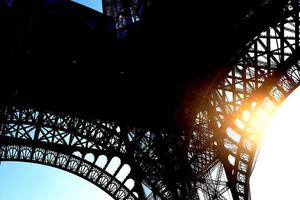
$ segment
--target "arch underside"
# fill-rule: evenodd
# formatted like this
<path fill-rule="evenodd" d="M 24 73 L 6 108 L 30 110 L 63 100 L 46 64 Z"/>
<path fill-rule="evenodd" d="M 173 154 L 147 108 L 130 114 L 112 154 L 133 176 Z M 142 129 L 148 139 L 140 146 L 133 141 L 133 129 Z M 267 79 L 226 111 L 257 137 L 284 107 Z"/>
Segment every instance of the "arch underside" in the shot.
<path fill-rule="evenodd" d="M 149 196 L 160 196 L 161 199 L 171 199 L 173 198 L 164 179 L 164 174 L 168 170 L 163 168 L 159 160 L 161 150 L 153 146 L 157 138 L 157 134 L 147 129 L 142 129 L 123 127 L 114 122 L 109 122 L 101 120 L 86 120 L 65 114 L 14 106 L 3 106 L 0 110 L 0 142 L 2 150 L 1 160 L 16 160 L 28 162 L 28 156 L 19 157 L 26 150 L 29 155 L 29 161 L 36 162 L 49 165 L 48 160 L 44 157 L 45 160 L 32 160 L 36 157 L 37 149 L 44 153 L 45 156 L 51 151 L 56 157 L 51 165 L 57 167 L 61 167 L 59 162 L 60 154 L 73 159 L 79 159 L 79 167 L 70 169 L 68 164 L 63 165 L 65 170 L 74 173 L 74 170 L 80 176 L 93 183 L 108 193 L 115 199 L 144 199 L 144 191 L 142 187 L 142 183 L 150 189 L 154 194 L 149 194 Z M 110 173 L 106 171 L 115 156 L 120 159 L 121 163 L 115 171 Z M 131 170 L 124 180 L 118 180 L 119 174 L 125 164 L 130 166 Z M 15 156 L 9 158 L 5 156 L 13 146 L 18 153 L 14 153 Z M 108 161 L 104 164 L 98 163 L 98 160 L 105 155 Z M 133 180 L 135 184 L 132 188 L 128 188 L 127 180 Z M 100 175 L 105 175 L 107 182 L 100 179 Z M 92 160 L 86 158 L 87 155 L 92 155 Z M 82 172 L 83 169 L 94 172 Z M 93 178 L 92 173 L 99 178 Z"/>
<path fill-rule="evenodd" d="M 56 167 L 75 174 L 94 184 L 109 194 L 115 199 L 138 199 L 139 194 L 136 186 L 128 185 L 127 181 L 131 180 L 135 180 L 132 170 L 126 172 L 126 177 L 120 172 L 124 166 L 129 164 L 122 162 L 126 160 L 126 148 L 120 136 L 120 128 L 113 123 L 101 121 L 91 122 L 67 115 L 61 115 L 48 112 L 43 112 L 32 109 L 19 108 L 11 106 L 12 107 L 3 107 L 0 112 L 1 119 L 0 154 L 0 160 L 5 161 L 17 161 L 32 162 Z M 122 160 L 113 171 L 108 171 L 114 158 Z M 123 176 L 122 180 L 118 180 L 120 176 Z"/>
<path fill-rule="evenodd" d="M 124 186 L 124 182 L 120 181 L 104 170 L 96 166 L 89 162 L 78 157 L 40 148 L 31 147 L 27 146 L 7 145 L 8 146 L 2 146 L 0 152 L 0 159 L 3 161 L 17 161 L 34 163 L 51 166 L 74 174 L 94 184 L 115 199 L 125 199 L 132 200 L 137 199 L 137 196 L 130 191 L 127 187 Z"/>
<path fill-rule="evenodd" d="M 0 109 L 1 140 L 1 160 L 15 160 L 45 164 L 60 168 L 78 175 L 95 184 L 116 199 L 142 199 L 144 195 L 138 187 L 142 182 L 154 192 L 147 199 L 153 199 L 158 196 L 162 199 L 176 199 L 176 190 L 181 190 L 180 183 L 174 183 L 178 188 L 171 188 L 172 180 L 165 174 L 178 173 L 169 169 L 182 162 L 180 157 L 173 156 L 178 152 L 167 150 L 176 148 L 176 144 L 187 143 L 186 162 L 191 170 L 189 192 L 188 199 L 226 199 L 245 200 L 249 199 L 249 180 L 259 148 L 258 136 L 276 108 L 300 84 L 299 51 L 299 8 L 298 1 L 292 0 L 283 8 L 284 16 L 276 25 L 267 28 L 246 45 L 230 64 L 231 68 L 228 73 L 217 81 L 209 96 L 209 101 L 202 105 L 195 120 L 190 123 L 191 129 L 182 132 L 191 136 L 174 138 L 174 130 L 169 129 L 153 130 L 123 127 L 116 123 L 97 120 L 88 121 L 74 117 L 68 115 L 12 106 L 7 106 Z M 96 166 L 97 159 L 102 155 L 106 155 L 109 161 L 115 156 L 120 158 L 122 163 L 113 175 L 105 171 L 105 166 Z M 123 161 L 128 162 L 133 171 L 138 171 L 138 174 L 130 173 L 122 182 L 116 178 L 123 165 Z M 125 181 L 133 178 L 136 184 L 132 189 L 127 188 Z M 89 161 L 84 158 L 88 154 L 93 154 L 95 160 Z M 80 156 L 76 156 L 73 152 L 80 152 Z M 160 144 L 169 144 L 162 148 Z"/>
<path fill-rule="evenodd" d="M 284 99 L 299 86 L 300 82 L 299 53 L 299 6 L 298 1 L 290 1 L 283 9 L 284 18 L 276 24 L 267 28 L 250 42 L 246 46 L 231 64 L 231 68 L 226 75 L 218 80 L 210 95 L 210 101 L 199 110 L 198 115 L 194 123 L 192 138 L 190 142 L 190 152 L 189 158 L 195 171 L 200 171 L 197 183 L 198 191 L 202 194 L 204 199 L 228 199 L 221 192 L 221 178 L 216 177 L 214 184 L 210 181 L 203 181 L 202 178 L 212 173 L 208 169 L 221 162 L 226 172 L 227 185 L 233 199 L 241 200 L 250 198 L 249 184 L 249 180 L 259 148 L 259 136 L 263 131 L 272 114 Z"/>

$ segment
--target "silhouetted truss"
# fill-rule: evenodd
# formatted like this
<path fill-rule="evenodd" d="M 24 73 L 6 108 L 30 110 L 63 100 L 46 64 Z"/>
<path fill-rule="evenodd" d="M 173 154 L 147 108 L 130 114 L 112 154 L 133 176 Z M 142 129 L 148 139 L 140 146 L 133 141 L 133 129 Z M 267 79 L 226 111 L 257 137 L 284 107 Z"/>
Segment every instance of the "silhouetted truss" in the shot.
<path fill-rule="evenodd" d="M 268 28 L 252 40 L 243 51 L 232 63 L 235 63 L 227 75 L 219 80 L 215 86 L 215 90 L 211 92 L 211 100 L 199 113 L 195 123 L 195 127 L 193 133 L 193 138 L 190 144 L 190 149 L 194 152 L 203 152 L 201 153 L 194 153 L 190 158 L 192 162 L 193 167 L 202 173 L 206 173 L 210 167 L 216 165 L 216 160 L 222 163 L 226 172 L 228 183 L 226 185 L 230 190 L 233 199 L 249 199 L 249 179 L 252 171 L 259 145 L 258 140 L 259 136 L 274 110 L 299 84 L 300 79 L 299 72 L 299 6 L 298 1 L 290 1 L 288 5 L 283 8 L 285 14 L 284 18 L 274 26 Z M 211 185 L 225 185 L 218 182 L 221 178 L 216 178 L 216 182 L 203 181 L 207 175 L 200 175 L 197 186 L 204 182 L 208 185 L 199 187 L 205 199 L 224 199 L 224 196 L 216 186 L 212 187 Z M 216 150 L 218 152 L 215 157 Z"/>
<path fill-rule="evenodd" d="M 115 29 L 117 30 L 118 34 L 119 37 L 123 37 L 131 27 L 134 24 L 138 22 L 142 18 L 145 11 L 151 4 L 153 0 L 103 0 L 103 3 L 104 13 L 109 16 L 113 17 L 115 24 Z"/>
<path fill-rule="evenodd" d="M 31 109 L 21 109 L 13 107 L 8 107 L 1 110 L 1 160 L 33 162 L 53 166 L 71 172 L 91 182 L 101 188 L 116 199 L 138 199 L 138 195 L 136 186 L 134 186 L 134 175 L 130 172 L 131 166 L 121 161 L 126 160 L 126 154 L 127 150 L 124 142 L 120 137 L 120 128 L 113 123 L 98 121 L 91 122 L 65 115 L 41 112 Z M 114 170 L 110 166 L 114 163 Z"/>
<path fill-rule="evenodd" d="M 154 140 L 158 141 L 157 136 L 146 130 L 124 128 L 124 130 L 116 123 L 99 120 L 88 121 L 67 115 L 10 106 L 0 109 L 1 129 L 1 160 L 6 161 L 21 161 L 37 163 L 53 166 L 73 173 L 91 182 L 105 191 L 116 199 L 143 199 L 143 192 L 141 182 L 150 187 L 164 198 L 169 199 L 172 197 L 165 184 L 163 179 L 165 171 L 161 165 L 165 164 L 157 162 L 160 150 L 154 146 L 162 146 L 159 144 L 155 144 Z M 131 169 L 130 173 L 124 175 L 127 167 L 127 171 Z M 119 167 L 111 170 L 114 165 Z M 167 135 L 167 132 L 160 135 Z"/>
<path fill-rule="evenodd" d="M 196 118 L 183 128 L 175 127 L 167 127 L 163 129 L 152 130 L 129 127 L 125 125 L 101 120 L 87 120 L 64 114 L 13 106 L 2 107 L 0 111 L 1 145 L 0 158 L 5 161 L 14 160 L 44 164 L 59 168 L 75 174 L 91 182 L 108 193 L 115 199 L 170 199 L 208 200 L 225 199 L 246 200 L 250 198 L 249 181 L 260 145 L 258 139 L 271 115 L 279 104 L 300 84 L 299 51 L 299 1 L 291 1 L 283 8 L 284 16 L 276 25 L 267 28 L 246 45 L 239 55 L 232 59 L 228 69 L 228 73 L 217 81 L 209 96 L 208 101 L 198 109 Z M 147 196 L 143 193 L 146 186 L 151 192 Z"/>

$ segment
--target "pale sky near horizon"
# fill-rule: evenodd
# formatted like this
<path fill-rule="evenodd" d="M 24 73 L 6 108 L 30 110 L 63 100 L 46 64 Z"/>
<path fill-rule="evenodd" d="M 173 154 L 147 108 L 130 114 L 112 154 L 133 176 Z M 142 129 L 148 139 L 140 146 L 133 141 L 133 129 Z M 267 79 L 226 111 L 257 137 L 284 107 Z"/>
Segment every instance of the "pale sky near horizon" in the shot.
<path fill-rule="evenodd" d="M 298 87 L 283 103 L 278 109 L 273 119 L 270 123 L 265 134 L 254 170 L 250 180 L 251 198 L 253 200 L 282 200 L 299 199 L 299 187 L 300 173 L 299 169 L 300 165 L 300 132 L 299 128 L 300 120 L 299 113 L 300 115 L 300 87 Z"/>
<path fill-rule="evenodd" d="M 0 200 L 113 200 L 108 194 L 93 184 L 75 175 L 56 168 L 37 164 L 21 162 L 2 162 L 0 166 Z"/>

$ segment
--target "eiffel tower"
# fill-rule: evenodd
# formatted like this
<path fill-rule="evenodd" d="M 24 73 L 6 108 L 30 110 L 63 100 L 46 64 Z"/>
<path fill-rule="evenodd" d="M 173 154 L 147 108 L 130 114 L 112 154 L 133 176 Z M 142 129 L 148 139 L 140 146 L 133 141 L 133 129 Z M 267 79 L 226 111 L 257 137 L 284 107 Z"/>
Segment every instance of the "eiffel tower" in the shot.
<path fill-rule="evenodd" d="M 0 53 L 1 57 L 0 100 L 0 161 L 19 161 L 37 163 L 65 170 L 91 182 L 117 200 L 230 200 L 251 200 L 249 181 L 260 147 L 259 135 L 275 110 L 300 84 L 299 53 L 299 2 L 295 0 L 262 0 L 198 2 L 193 1 L 119 0 L 102 0 L 103 11 L 99 12 L 69 0 L 0 0 Z M 113 163 L 118 163 L 115 172 L 106 170 Z M 123 171 L 128 171 L 125 178 L 118 175 Z"/>

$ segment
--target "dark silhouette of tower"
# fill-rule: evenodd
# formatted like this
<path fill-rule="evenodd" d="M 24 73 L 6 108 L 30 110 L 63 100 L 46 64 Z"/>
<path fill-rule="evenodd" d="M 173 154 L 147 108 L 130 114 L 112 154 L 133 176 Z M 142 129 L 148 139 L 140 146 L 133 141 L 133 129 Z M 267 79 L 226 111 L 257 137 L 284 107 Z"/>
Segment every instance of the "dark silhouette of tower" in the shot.
<path fill-rule="evenodd" d="M 193 1 L 119 0 L 103 0 L 103 14 L 67 0 L 0 0 L 0 73 L 0 161 L 14 160 L 39 163 L 59 168 L 75 174 L 93 183 L 116 199 L 178 200 L 223 199 L 246 200 L 250 199 L 249 179 L 259 150 L 259 141 L 257 135 L 264 127 L 274 109 L 299 85 L 300 77 L 298 62 L 299 52 L 299 3 L 295 0 L 286 1 L 262 0 L 197 2 Z M 116 159 L 119 163 L 115 172 L 107 172 L 107 167 Z M 131 170 L 123 180 L 117 175 L 128 166 Z"/>

